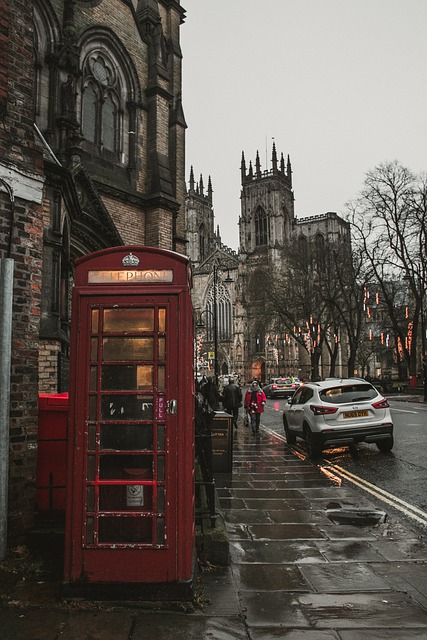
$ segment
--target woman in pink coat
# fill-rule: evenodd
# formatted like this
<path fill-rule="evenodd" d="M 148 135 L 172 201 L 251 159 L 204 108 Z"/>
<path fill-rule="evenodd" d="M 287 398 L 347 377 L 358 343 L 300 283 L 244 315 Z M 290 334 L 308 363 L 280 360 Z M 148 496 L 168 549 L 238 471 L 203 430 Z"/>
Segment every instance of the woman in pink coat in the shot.
<path fill-rule="evenodd" d="M 244 402 L 244 407 L 250 418 L 251 427 L 254 434 L 259 432 L 260 418 L 261 413 L 264 412 L 264 407 L 266 403 L 266 397 L 264 391 L 259 386 L 258 382 L 254 381 L 246 392 Z"/>

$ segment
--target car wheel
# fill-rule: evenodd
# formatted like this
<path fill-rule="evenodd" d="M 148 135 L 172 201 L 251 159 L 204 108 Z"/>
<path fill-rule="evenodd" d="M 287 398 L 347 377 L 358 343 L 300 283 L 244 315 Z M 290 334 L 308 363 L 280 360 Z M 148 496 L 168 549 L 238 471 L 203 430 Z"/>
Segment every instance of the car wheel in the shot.
<path fill-rule="evenodd" d="M 393 448 L 394 442 L 393 436 L 390 436 L 392 437 L 382 440 L 381 440 L 376 443 L 379 450 L 384 453 L 390 452 Z"/>
<path fill-rule="evenodd" d="M 316 459 L 320 457 L 322 453 L 322 448 L 321 444 L 317 441 L 316 437 L 311 431 L 309 427 L 306 424 L 303 431 L 304 435 L 304 439 L 306 443 L 307 452 L 310 459 Z"/>
<path fill-rule="evenodd" d="M 296 442 L 296 436 L 294 433 L 290 432 L 287 420 L 284 414 L 283 417 L 283 422 L 284 430 L 287 442 L 290 445 L 294 445 Z"/>

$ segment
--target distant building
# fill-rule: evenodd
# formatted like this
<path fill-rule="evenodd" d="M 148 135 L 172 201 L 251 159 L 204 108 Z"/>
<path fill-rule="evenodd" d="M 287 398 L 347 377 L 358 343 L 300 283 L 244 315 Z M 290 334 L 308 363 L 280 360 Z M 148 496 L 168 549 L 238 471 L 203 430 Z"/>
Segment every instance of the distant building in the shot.
<path fill-rule="evenodd" d="M 198 346 L 201 368 L 212 371 L 212 363 L 206 362 L 204 353 L 211 352 L 213 336 L 210 327 L 212 312 L 214 266 L 220 277 L 217 294 L 218 305 L 219 373 L 237 372 L 246 381 L 256 377 L 263 380 L 275 375 L 299 374 L 306 378 L 311 375 L 309 355 L 284 330 L 279 333 L 261 322 L 252 303 L 249 282 L 258 275 L 260 283 L 275 269 L 283 268 L 283 250 L 290 239 L 303 248 L 304 243 L 313 238 L 319 246 L 329 241 L 349 243 L 350 233 L 348 223 L 332 212 L 301 219 L 295 218 L 291 160 L 282 154 L 279 161 L 274 142 L 270 170 L 262 170 L 258 152 L 254 163 L 247 164 L 243 153 L 241 163 L 241 210 L 239 220 L 239 248 L 237 254 L 222 244 L 219 229 L 215 232 L 211 177 L 205 195 L 202 176 L 196 184 L 192 169 L 186 203 L 186 227 L 189 246 L 188 251 L 194 266 L 194 306 L 203 313 L 207 330 L 198 335 Z M 327 353 L 323 357 L 323 365 L 327 376 Z M 340 374 L 345 369 L 340 354 L 339 365 Z M 229 274 L 233 283 L 223 284 Z"/>

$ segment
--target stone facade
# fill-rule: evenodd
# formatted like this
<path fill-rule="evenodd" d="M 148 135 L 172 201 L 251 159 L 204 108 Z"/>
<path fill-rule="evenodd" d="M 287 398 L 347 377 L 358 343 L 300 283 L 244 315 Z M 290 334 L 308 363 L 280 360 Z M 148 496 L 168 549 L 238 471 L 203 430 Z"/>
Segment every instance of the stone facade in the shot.
<path fill-rule="evenodd" d="M 294 210 L 294 196 L 292 184 L 292 169 L 289 155 L 285 161 L 283 153 L 279 160 L 274 143 L 272 149 L 271 170 L 262 170 L 258 152 L 254 163 L 247 164 L 243 153 L 241 163 L 241 212 L 239 220 L 239 248 L 237 254 L 222 244 L 219 229 L 215 233 L 211 178 L 206 195 L 203 189 L 203 178 L 196 185 L 192 169 L 186 205 L 186 219 L 189 247 L 188 251 L 195 267 L 194 306 L 208 317 L 211 313 L 214 281 L 213 275 L 216 264 L 222 276 L 230 272 L 233 282 L 227 285 L 226 292 L 231 313 L 232 337 L 228 340 L 219 336 L 219 373 L 236 372 L 242 381 L 249 381 L 255 377 L 263 381 L 273 376 L 294 374 L 307 378 L 311 375 L 309 356 L 286 331 L 282 332 L 267 326 L 258 317 L 251 296 L 251 283 L 255 280 L 261 284 L 273 272 L 283 270 L 284 248 L 289 241 L 314 238 L 324 241 L 349 242 L 349 224 L 332 212 L 301 219 L 296 218 Z M 198 337 L 199 355 L 212 347 L 212 337 L 208 332 Z M 200 372 L 213 373 L 212 364 L 201 358 Z M 322 356 L 322 365 L 327 376 L 328 357 L 326 351 Z M 344 373 L 341 356 L 338 360 L 337 374 Z M 218 308 L 219 324 L 223 322 L 223 312 Z M 224 296 L 218 289 L 217 297 Z"/>
<path fill-rule="evenodd" d="M 57 393 L 68 389 L 70 295 L 73 279 L 73 261 L 80 256 L 108 247 L 124 244 L 146 244 L 185 253 L 185 121 L 181 101 L 181 67 L 180 30 L 185 11 L 178 0 L 36 0 L 30 3 L 16 0 L 4 0 L 0 17 L 0 258 L 14 259 L 12 362 L 10 421 L 10 532 L 13 536 L 31 526 L 34 506 L 39 391 Z"/>

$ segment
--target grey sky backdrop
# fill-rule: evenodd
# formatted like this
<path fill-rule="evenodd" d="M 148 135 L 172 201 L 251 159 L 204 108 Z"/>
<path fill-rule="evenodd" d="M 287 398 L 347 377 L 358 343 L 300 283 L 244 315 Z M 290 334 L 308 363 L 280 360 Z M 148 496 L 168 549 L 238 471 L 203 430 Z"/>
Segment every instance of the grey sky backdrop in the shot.
<path fill-rule="evenodd" d="M 427 171 L 427 0 L 180 0 L 188 15 L 180 33 L 183 56 L 183 105 L 187 123 L 186 152 L 187 186 L 191 164 L 197 181 L 203 175 L 205 187 L 211 174 L 216 225 L 220 225 L 222 242 L 238 250 L 238 220 L 240 213 L 240 163 L 243 150 L 248 165 L 259 150 L 262 170 L 271 169 L 271 150 L 274 137 L 278 153 L 289 154 L 292 163 L 296 218 L 333 211 L 343 214 L 345 202 L 356 197 L 362 187 L 365 173 L 382 162 L 397 160 L 416 173 Z"/>

